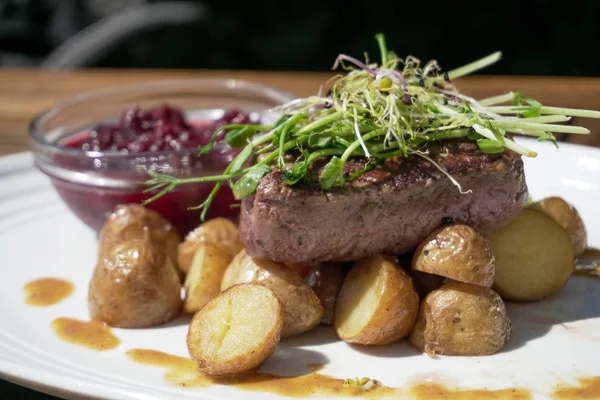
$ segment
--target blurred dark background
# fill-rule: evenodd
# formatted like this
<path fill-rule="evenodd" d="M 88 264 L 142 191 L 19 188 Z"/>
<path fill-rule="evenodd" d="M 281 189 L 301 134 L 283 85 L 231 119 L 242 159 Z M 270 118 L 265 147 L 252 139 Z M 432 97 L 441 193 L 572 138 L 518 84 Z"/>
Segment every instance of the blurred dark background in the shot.
<path fill-rule="evenodd" d="M 156 20 L 138 29 L 140 22 L 126 16 L 127 9 L 142 10 L 158 3 L 147 0 L 0 0 L 0 66 L 98 67 L 250 69 L 275 70 L 328 70 L 339 52 L 362 56 L 367 49 L 375 60 L 378 55 L 373 35 L 380 31 L 385 32 L 390 47 L 402 56 L 412 54 L 424 60 L 436 58 L 447 70 L 498 50 L 504 51 L 504 60 L 485 73 L 516 75 L 600 75 L 600 0 L 507 0 L 489 3 L 480 0 L 432 1 L 369 0 L 360 2 L 308 0 L 289 2 L 277 0 L 252 1 L 242 0 L 213 0 L 186 2 L 198 6 L 196 15 L 184 10 L 185 17 L 170 16 L 167 7 L 150 11 Z M 91 26 L 100 29 L 81 43 L 75 43 Z M 60 59 L 66 54 L 78 61 L 62 63 Z M 97 44 L 95 36 L 110 36 Z M 60 53 L 46 58 L 62 45 Z M 85 56 L 73 54 L 79 52 L 94 54 Z M 176 5 L 182 2 L 167 2 Z"/>

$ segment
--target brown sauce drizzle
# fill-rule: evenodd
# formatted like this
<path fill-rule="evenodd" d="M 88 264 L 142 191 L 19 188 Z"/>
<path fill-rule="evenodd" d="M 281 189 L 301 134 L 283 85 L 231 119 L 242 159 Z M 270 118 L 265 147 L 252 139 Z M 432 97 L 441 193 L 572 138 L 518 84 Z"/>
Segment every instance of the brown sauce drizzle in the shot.
<path fill-rule="evenodd" d="M 198 371 L 194 362 L 188 358 L 176 356 L 155 350 L 139 349 L 132 349 L 127 352 L 128 357 L 136 363 L 158 367 L 166 369 L 165 378 L 168 383 L 179 387 L 192 388 L 204 387 L 216 384 L 228 385 L 237 389 L 256 392 L 267 392 L 283 396 L 302 398 L 313 396 L 320 397 L 334 396 L 343 397 L 357 397 L 377 399 L 388 396 L 396 396 L 407 393 L 416 399 L 464 399 L 525 400 L 531 398 L 530 392 L 523 389 L 507 389 L 494 391 L 480 390 L 461 390 L 447 389 L 441 385 L 427 384 L 412 386 L 407 390 L 392 388 L 384 386 L 377 386 L 370 390 L 348 387 L 343 387 L 344 380 L 313 372 L 302 376 L 286 377 L 263 373 L 257 373 L 241 377 L 216 379 L 203 375 Z M 308 365 L 310 369 L 322 367 L 320 365 Z"/>
<path fill-rule="evenodd" d="M 112 334 L 110 327 L 103 323 L 98 321 L 84 321 L 68 318 L 57 318 L 51 324 L 57 336 L 63 341 L 88 348 L 92 350 L 101 351 L 111 350 L 119 346 L 120 340 Z"/>
<path fill-rule="evenodd" d="M 561 386 L 555 389 L 552 396 L 555 399 L 565 400 L 578 399 L 600 399 L 600 377 L 592 377 L 588 378 L 579 378 L 580 386 Z"/>
<path fill-rule="evenodd" d="M 579 276 L 593 277 L 599 279 L 600 279 L 600 250 L 593 248 L 587 248 L 582 254 L 578 256 L 575 262 L 575 269 L 572 275 Z"/>
<path fill-rule="evenodd" d="M 73 292 L 74 288 L 71 282 L 65 280 L 52 278 L 44 278 L 40 279 L 34 280 L 22 286 L 25 294 L 25 301 L 28 306 L 41 307 L 51 306 L 65 299 Z"/>
<path fill-rule="evenodd" d="M 482 389 L 478 390 L 456 389 L 450 389 L 442 385 L 433 383 L 426 383 L 413 386 L 409 389 L 409 393 L 412 397 L 417 399 L 438 400 L 474 400 L 479 399 L 502 400 L 527 400 L 532 398 L 530 390 L 516 388 L 512 388 L 497 390 L 492 390 Z"/>

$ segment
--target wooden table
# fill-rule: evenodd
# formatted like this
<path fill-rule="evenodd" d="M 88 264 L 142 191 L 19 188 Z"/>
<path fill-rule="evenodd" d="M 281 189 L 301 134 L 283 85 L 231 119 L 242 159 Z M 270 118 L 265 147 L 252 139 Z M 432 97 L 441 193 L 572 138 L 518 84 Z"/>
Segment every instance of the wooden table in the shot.
<path fill-rule="evenodd" d="M 27 150 L 27 124 L 38 112 L 74 95 L 88 91 L 119 85 L 168 79 L 191 78 L 233 78 L 258 82 L 302 96 L 314 95 L 320 87 L 333 73 L 233 71 L 195 71 L 173 70 L 166 71 L 148 70 L 88 70 L 73 72 L 54 72 L 31 69 L 0 69 L 0 155 Z M 600 110 L 600 78 L 524 77 L 476 76 L 459 80 L 456 85 L 465 93 L 478 98 L 485 97 L 509 91 L 520 91 L 527 97 L 534 98 L 546 105 Z M 573 123 L 584 126 L 592 130 L 592 135 L 567 137 L 568 141 L 600 147 L 600 120 L 585 119 L 581 120 L 574 119 Z"/>

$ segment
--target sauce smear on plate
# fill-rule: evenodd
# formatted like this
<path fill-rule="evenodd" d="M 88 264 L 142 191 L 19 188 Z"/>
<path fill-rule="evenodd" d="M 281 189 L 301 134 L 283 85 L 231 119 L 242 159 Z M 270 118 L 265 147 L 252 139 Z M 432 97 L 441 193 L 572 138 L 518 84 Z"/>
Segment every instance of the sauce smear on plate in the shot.
<path fill-rule="evenodd" d="M 57 336 L 63 341 L 98 351 L 104 351 L 114 349 L 120 344 L 120 340 L 112 334 L 110 327 L 103 323 L 98 321 L 84 321 L 68 318 L 57 318 L 51 324 Z"/>
<path fill-rule="evenodd" d="M 53 278 L 43 278 L 34 280 L 24 285 L 23 290 L 25 294 L 25 301 L 28 306 L 41 307 L 51 306 L 65 299 L 73 292 L 74 288 L 71 282 L 65 280 Z"/>
<path fill-rule="evenodd" d="M 552 397 L 555 399 L 565 400 L 586 399 L 600 399 L 600 377 L 591 377 L 589 378 L 579 378 L 580 386 L 561 386 L 555 390 Z"/>
<path fill-rule="evenodd" d="M 241 377 L 227 378 L 212 378 L 202 374 L 198 370 L 196 365 L 191 359 L 173 355 L 159 351 L 146 349 L 132 349 L 127 352 L 128 357 L 133 361 L 139 364 L 154 366 L 166 369 L 165 378 L 167 382 L 173 385 L 185 388 L 191 388 L 204 387 L 215 384 L 227 385 L 238 389 L 256 392 L 266 392 L 284 396 L 300 398 L 311 397 L 321 398 L 330 396 L 343 397 L 356 397 L 376 399 L 389 396 L 397 396 L 408 393 L 413 399 L 460 399 L 471 400 L 484 398 L 491 399 L 514 400 L 524 400 L 532 398 L 530 392 L 524 389 L 512 388 L 494 391 L 482 390 L 461 390 L 449 389 L 437 384 L 420 384 L 404 389 L 400 389 L 383 386 L 376 386 L 369 390 L 352 387 L 343 387 L 344 380 L 313 372 L 305 375 L 289 377 L 263 373 L 257 373 Z M 310 364 L 309 369 L 314 370 L 322 366 Z"/>

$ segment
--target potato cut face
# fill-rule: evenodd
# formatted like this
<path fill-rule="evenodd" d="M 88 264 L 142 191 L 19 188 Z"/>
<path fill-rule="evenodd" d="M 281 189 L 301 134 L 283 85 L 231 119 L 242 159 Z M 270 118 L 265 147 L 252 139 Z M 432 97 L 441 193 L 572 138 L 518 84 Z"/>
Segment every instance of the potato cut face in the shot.
<path fill-rule="evenodd" d="M 253 259 L 243 250 L 234 259 L 226 270 L 221 283 L 221 289 L 224 290 L 233 285 L 244 283 L 254 283 L 264 285 L 273 291 L 283 304 L 284 308 L 284 325 L 282 333 L 282 337 L 286 338 L 303 333 L 317 326 L 323 317 L 324 310 L 319 299 L 314 292 L 295 271 L 288 267 L 268 260 Z"/>
<path fill-rule="evenodd" d="M 346 277 L 336 303 L 334 324 L 339 337 L 348 342 L 366 345 L 381 345 L 393 342 L 407 335 L 413 327 L 418 312 L 419 298 L 410 278 L 396 263 L 391 257 L 378 255 L 358 261 Z"/>
<path fill-rule="evenodd" d="M 463 282 L 489 287 L 494 283 L 494 256 L 488 240 L 466 225 L 457 224 L 443 227 L 430 234 L 417 249 L 413 258 L 412 266 L 414 270 L 437 275 Z"/>
<path fill-rule="evenodd" d="M 554 220 L 543 213 L 532 209 L 525 209 L 517 218 L 508 225 L 490 234 L 490 240 L 496 261 L 496 274 L 493 289 L 505 299 L 516 300 L 538 300 L 554 293 L 563 287 L 574 270 L 574 250 L 568 235 Z"/>
<path fill-rule="evenodd" d="M 283 324 L 283 308 L 281 303 L 271 290 L 261 285 L 244 284 L 234 286 L 221 294 L 210 302 L 194 316 L 189 328 L 187 341 L 189 354 L 197 363 L 201 371 L 216 376 L 235 375 L 249 371 L 257 367 L 271 355 L 279 341 Z"/>
<path fill-rule="evenodd" d="M 207 243 L 201 243 L 197 249 L 189 271 L 186 277 L 185 282 L 186 296 L 184 304 L 184 310 L 190 314 L 199 310 L 220 293 L 221 280 L 232 259 L 232 257 L 225 253 L 217 247 Z"/>
<path fill-rule="evenodd" d="M 585 251 L 587 247 L 587 232 L 584 223 L 577 210 L 571 205 L 563 199 L 559 197 L 551 197 L 539 201 L 533 204 L 531 208 L 542 212 L 549 216 L 563 228 L 568 233 L 574 248 L 575 255 L 579 255 Z"/>
<path fill-rule="evenodd" d="M 352 337 L 360 333 L 369 322 L 375 313 L 378 306 L 385 273 L 375 265 L 366 265 L 365 267 L 351 270 L 347 277 L 338 299 L 339 308 L 337 308 L 336 318 L 338 330 L 346 336 Z"/>
<path fill-rule="evenodd" d="M 205 243 L 211 244 L 231 257 L 233 257 L 242 250 L 243 246 L 239 238 L 239 233 L 238 228 L 231 220 L 224 218 L 214 218 L 204 223 L 188 234 L 183 243 L 179 244 L 178 251 L 178 262 L 181 269 L 187 273 L 191 267 L 192 262 L 197 249 L 200 244 Z"/>

